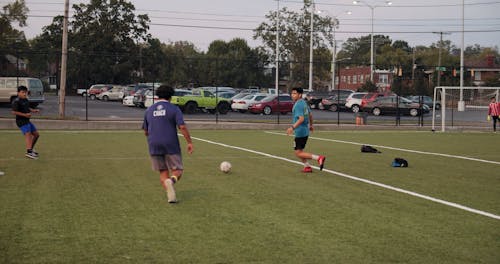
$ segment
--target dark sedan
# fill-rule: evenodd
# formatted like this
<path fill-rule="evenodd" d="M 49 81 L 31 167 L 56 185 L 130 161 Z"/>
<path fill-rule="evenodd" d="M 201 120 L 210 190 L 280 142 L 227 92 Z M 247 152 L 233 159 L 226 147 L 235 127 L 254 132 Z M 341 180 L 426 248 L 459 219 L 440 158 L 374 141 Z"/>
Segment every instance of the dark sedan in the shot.
<path fill-rule="evenodd" d="M 320 109 L 329 110 L 331 111 L 346 110 L 345 104 L 347 98 L 350 94 L 355 93 L 351 90 L 334 90 L 330 93 L 332 94 L 326 98 L 321 99 L 321 103 L 319 106 Z M 340 95 L 340 97 L 337 96 Z"/>
<path fill-rule="evenodd" d="M 429 112 L 429 107 L 425 105 L 420 105 L 400 96 L 386 96 L 384 97 L 380 97 L 373 101 L 368 103 L 363 107 L 363 111 L 371 113 L 376 116 L 384 114 L 396 114 L 405 115 L 416 116 Z"/>
<path fill-rule="evenodd" d="M 418 103 L 422 101 L 423 99 L 423 103 L 432 109 L 433 107 L 433 99 L 429 96 L 409 96 L 408 99 L 416 103 Z M 440 102 L 436 101 L 436 110 L 438 110 L 442 107 L 441 106 Z"/>

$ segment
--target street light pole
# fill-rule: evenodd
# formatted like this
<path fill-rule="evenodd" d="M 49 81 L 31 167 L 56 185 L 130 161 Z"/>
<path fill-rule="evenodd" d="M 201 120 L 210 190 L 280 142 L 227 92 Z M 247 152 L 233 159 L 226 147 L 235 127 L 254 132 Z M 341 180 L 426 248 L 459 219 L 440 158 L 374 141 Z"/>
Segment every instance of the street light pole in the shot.
<path fill-rule="evenodd" d="M 308 91 L 310 92 L 314 89 L 312 88 L 313 82 L 313 36 L 313 25 L 315 8 L 314 1 L 311 1 L 310 23 L 310 56 L 309 75 L 309 87 Z"/>
<path fill-rule="evenodd" d="M 371 40 L 370 57 L 370 79 L 373 83 L 374 82 L 373 78 L 374 72 L 374 35 L 373 37 L 374 31 L 374 9 L 378 6 L 374 5 L 370 5 L 364 1 L 354 0 L 353 3 L 354 5 L 361 3 L 370 8 L 371 10 L 371 35 L 370 42 Z M 388 5 L 392 5 L 392 1 L 387 0 L 384 2 Z"/>
<path fill-rule="evenodd" d="M 279 48 L 279 35 L 280 17 L 280 13 L 279 0 L 277 0 L 277 11 L 276 30 L 276 65 L 275 82 L 275 86 L 276 94 L 279 94 L 279 55 L 280 57 Z"/>
<path fill-rule="evenodd" d="M 370 80 L 373 84 L 374 82 L 373 78 L 374 72 L 374 35 L 373 37 L 374 31 L 374 6 L 369 6 L 371 10 L 371 42 L 370 55 L 371 53 L 370 62 Z"/>
<path fill-rule="evenodd" d="M 458 111 L 464 111 L 465 109 L 465 103 L 463 99 L 463 95 L 464 75 L 464 0 L 462 0 L 462 21 L 461 42 L 460 63 L 460 96 L 458 104 Z"/>
<path fill-rule="evenodd" d="M 331 89 L 329 90 L 334 90 L 335 88 L 336 62 L 336 53 L 337 43 L 335 34 L 336 32 L 336 27 L 337 29 L 339 25 L 338 14 L 337 16 L 333 16 L 333 21 L 332 26 L 333 24 L 333 33 L 332 52 L 332 63 L 331 67 L 332 75 L 332 82 Z M 349 11 L 344 12 L 349 15 L 352 13 Z"/>

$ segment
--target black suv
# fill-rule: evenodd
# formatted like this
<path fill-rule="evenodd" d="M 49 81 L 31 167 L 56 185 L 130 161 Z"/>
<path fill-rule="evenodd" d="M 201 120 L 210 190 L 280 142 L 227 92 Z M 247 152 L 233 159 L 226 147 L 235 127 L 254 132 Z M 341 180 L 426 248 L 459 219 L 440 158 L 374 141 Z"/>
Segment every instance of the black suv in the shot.
<path fill-rule="evenodd" d="M 309 106 L 313 109 L 318 109 L 321 102 L 323 98 L 326 98 L 331 95 L 330 92 L 322 91 L 312 91 L 310 92 L 306 92 L 305 100 L 308 102 Z"/>

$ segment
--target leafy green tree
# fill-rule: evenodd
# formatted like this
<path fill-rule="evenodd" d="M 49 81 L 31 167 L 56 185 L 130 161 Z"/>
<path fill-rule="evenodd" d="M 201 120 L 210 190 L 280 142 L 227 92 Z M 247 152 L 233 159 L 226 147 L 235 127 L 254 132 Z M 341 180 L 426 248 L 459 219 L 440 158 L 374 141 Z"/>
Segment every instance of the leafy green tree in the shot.
<path fill-rule="evenodd" d="M 500 87 L 500 75 L 498 72 L 496 75 L 490 78 L 487 78 L 485 81 L 484 86 L 489 87 Z"/>
<path fill-rule="evenodd" d="M 369 35 L 356 38 L 349 38 L 342 46 L 342 50 L 338 53 L 338 58 L 352 58 L 348 61 L 353 65 L 370 65 L 371 57 L 371 39 Z M 379 61 L 382 56 L 380 56 L 381 49 L 391 45 L 392 41 L 388 36 L 378 35 L 374 35 L 374 60 L 376 70 L 379 64 Z"/>
<path fill-rule="evenodd" d="M 138 46 L 139 51 L 136 56 L 131 58 L 133 65 L 137 65 L 134 77 L 133 82 L 157 82 L 164 81 L 166 77 L 164 73 L 165 64 L 167 63 L 167 59 L 166 55 L 163 50 L 165 45 L 161 43 L 159 39 L 153 38 L 144 43 L 139 43 Z"/>
<path fill-rule="evenodd" d="M 259 49 L 251 49 L 245 40 L 240 38 L 236 38 L 228 42 L 221 40 L 216 40 L 211 43 L 205 56 L 204 65 L 207 65 L 202 70 L 202 77 L 205 82 L 227 86 L 243 88 L 250 86 L 261 86 L 266 83 L 264 73 L 264 65 L 261 60 L 265 59 Z"/>
<path fill-rule="evenodd" d="M 378 88 L 372 81 L 368 80 L 358 89 L 361 92 L 374 92 L 378 91 Z"/>
<path fill-rule="evenodd" d="M 192 43 L 184 41 L 179 41 L 162 46 L 162 52 L 165 54 L 166 60 L 163 64 L 161 75 L 163 80 L 176 86 L 198 86 L 201 81 L 200 78 L 200 71 L 202 68 L 202 61 L 201 54 Z"/>
<path fill-rule="evenodd" d="M 311 28 L 310 30 L 311 5 L 311 1 L 304 0 L 304 7 L 298 12 L 287 9 L 286 7 L 279 10 L 280 19 L 279 28 L 279 48 L 281 65 L 280 68 L 280 76 L 289 75 L 290 82 L 303 85 L 307 83 L 308 79 L 310 40 Z M 313 38 L 314 56 L 318 55 L 319 57 L 314 57 L 315 65 L 325 65 L 320 61 L 326 61 L 327 58 L 320 55 L 325 53 L 321 51 L 317 53 L 316 49 L 322 48 L 326 48 L 332 45 L 333 39 L 333 27 L 334 23 L 331 17 L 314 14 L 313 25 L 314 31 Z M 267 21 L 260 24 L 254 31 L 254 39 L 259 39 L 263 41 L 265 49 L 270 59 L 275 60 L 276 39 L 278 11 L 271 11 L 266 16 Z M 327 78 L 330 76 L 319 75 L 314 79 L 318 80 Z M 324 73 L 324 71 L 315 71 L 315 75 Z M 331 59 L 331 53 L 327 55 Z"/>
<path fill-rule="evenodd" d="M 30 40 L 31 52 L 29 56 L 30 66 L 31 70 L 39 73 L 38 76 L 51 76 L 58 75 L 57 71 L 60 65 L 61 53 L 63 16 L 55 16 L 51 25 L 43 27 L 41 34 Z M 56 81 L 59 81 L 58 77 Z"/>
<path fill-rule="evenodd" d="M 0 13 L 0 69 L 6 69 L 1 71 L 3 75 L 11 75 L 14 73 L 8 71 L 8 60 L 4 57 L 8 54 L 22 56 L 26 51 L 28 46 L 24 36 L 24 33 L 12 27 L 12 23 L 17 23 L 20 28 L 26 26 L 27 15 L 29 11 L 24 0 L 17 0 L 2 7 L 2 11 Z"/>
<path fill-rule="evenodd" d="M 92 83 L 128 83 L 133 73 L 138 71 L 139 66 L 133 63 L 137 61 L 134 57 L 141 51 L 138 43 L 147 41 L 151 38 L 148 25 L 150 21 L 147 15 L 135 15 L 135 6 L 129 2 L 124 0 L 92 0 L 87 4 L 73 5 L 74 11 L 73 19 L 71 23 L 71 34 L 70 42 L 72 54 L 68 61 L 73 60 L 70 72 L 75 78 Z"/>

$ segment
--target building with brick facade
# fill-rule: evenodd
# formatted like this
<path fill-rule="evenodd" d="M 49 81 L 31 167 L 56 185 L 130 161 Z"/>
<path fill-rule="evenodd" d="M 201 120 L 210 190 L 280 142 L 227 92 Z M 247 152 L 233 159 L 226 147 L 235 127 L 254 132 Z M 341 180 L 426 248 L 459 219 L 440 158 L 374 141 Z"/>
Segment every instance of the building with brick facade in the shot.
<path fill-rule="evenodd" d="M 339 89 L 347 89 L 351 90 L 356 91 L 364 84 L 370 79 L 370 66 L 359 66 L 357 67 L 351 67 L 341 68 L 338 75 L 336 77 L 336 86 Z M 394 71 L 388 70 L 378 70 L 376 69 L 373 76 L 374 82 L 377 86 L 380 92 L 387 92 L 391 90 L 391 84 L 393 80 Z"/>
<path fill-rule="evenodd" d="M 493 55 L 488 55 L 485 60 L 479 61 L 473 61 L 465 62 L 466 68 L 470 73 L 472 80 L 470 80 L 470 84 L 474 86 L 482 86 L 487 79 L 493 78 L 499 74 L 500 74 L 500 65 L 496 63 Z"/>

